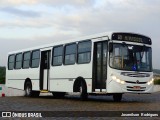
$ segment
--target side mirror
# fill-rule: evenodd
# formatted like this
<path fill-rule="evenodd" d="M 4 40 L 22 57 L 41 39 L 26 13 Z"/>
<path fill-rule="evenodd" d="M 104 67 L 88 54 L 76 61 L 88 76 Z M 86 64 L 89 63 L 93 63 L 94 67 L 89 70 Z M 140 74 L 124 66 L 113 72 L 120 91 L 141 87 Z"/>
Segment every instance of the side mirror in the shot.
<path fill-rule="evenodd" d="M 109 52 L 112 52 L 113 50 L 113 43 L 109 43 Z"/>

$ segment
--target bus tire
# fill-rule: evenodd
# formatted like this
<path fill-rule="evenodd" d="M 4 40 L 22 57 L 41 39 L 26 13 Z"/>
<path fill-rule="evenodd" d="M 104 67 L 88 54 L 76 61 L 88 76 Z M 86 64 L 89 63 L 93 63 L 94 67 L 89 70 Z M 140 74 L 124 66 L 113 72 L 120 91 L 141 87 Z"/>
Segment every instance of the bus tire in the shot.
<path fill-rule="evenodd" d="M 120 102 L 122 98 L 122 93 L 115 93 L 117 94 L 113 94 L 113 100 L 116 102 Z"/>
<path fill-rule="evenodd" d="M 54 98 L 64 98 L 65 94 L 65 92 L 52 92 Z"/>
<path fill-rule="evenodd" d="M 31 97 L 32 95 L 32 87 L 31 82 L 27 81 L 25 85 L 25 96 L 27 97 Z"/>
<path fill-rule="evenodd" d="M 32 85 L 30 81 L 27 81 L 25 85 L 25 96 L 28 97 L 38 97 L 40 93 L 40 91 L 32 91 Z"/>
<path fill-rule="evenodd" d="M 86 85 L 82 80 L 81 83 L 79 87 L 80 97 L 81 100 L 87 100 L 88 98 L 87 89 Z"/>

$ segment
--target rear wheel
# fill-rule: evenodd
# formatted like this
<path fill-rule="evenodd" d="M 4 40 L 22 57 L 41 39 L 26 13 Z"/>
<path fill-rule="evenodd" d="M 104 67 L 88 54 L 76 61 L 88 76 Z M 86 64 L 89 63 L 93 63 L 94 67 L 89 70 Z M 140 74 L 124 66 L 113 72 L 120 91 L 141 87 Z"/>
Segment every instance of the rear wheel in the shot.
<path fill-rule="evenodd" d="M 113 98 L 115 102 L 120 102 L 122 98 L 122 93 L 117 93 L 113 95 Z"/>
<path fill-rule="evenodd" d="M 25 85 L 25 96 L 28 97 L 38 97 L 40 93 L 39 91 L 32 91 L 32 86 L 31 82 L 27 81 Z"/>
<path fill-rule="evenodd" d="M 25 85 L 25 96 L 27 97 L 31 97 L 32 93 L 32 86 L 30 82 L 28 80 Z"/>

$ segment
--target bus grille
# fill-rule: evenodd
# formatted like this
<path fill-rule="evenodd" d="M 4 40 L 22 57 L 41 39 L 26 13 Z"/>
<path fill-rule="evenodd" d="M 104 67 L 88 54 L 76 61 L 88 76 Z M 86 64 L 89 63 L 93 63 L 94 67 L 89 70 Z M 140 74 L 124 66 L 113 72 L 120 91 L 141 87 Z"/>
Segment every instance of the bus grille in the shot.
<path fill-rule="evenodd" d="M 146 87 L 140 87 L 140 89 L 134 89 L 134 87 L 128 86 L 127 85 L 127 90 L 130 91 L 145 91 Z"/>
<path fill-rule="evenodd" d="M 121 75 L 132 77 L 150 77 L 150 74 L 146 73 L 142 73 L 134 72 L 121 72 Z"/>
<path fill-rule="evenodd" d="M 125 81 L 126 83 L 139 84 L 146 84 L 148 82 L 137 82 L 129 81 Z"/>

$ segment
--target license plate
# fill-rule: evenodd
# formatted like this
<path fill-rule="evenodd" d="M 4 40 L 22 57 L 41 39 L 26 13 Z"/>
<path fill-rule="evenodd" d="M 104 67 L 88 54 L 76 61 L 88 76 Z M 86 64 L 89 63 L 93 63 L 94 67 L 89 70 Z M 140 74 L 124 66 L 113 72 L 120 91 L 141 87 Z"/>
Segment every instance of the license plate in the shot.
<path fill-rule="evenodd" d="M 139 86 L 134 86 L 133 89 L 138 90 L 140 90 L 141 87 Z"/>

